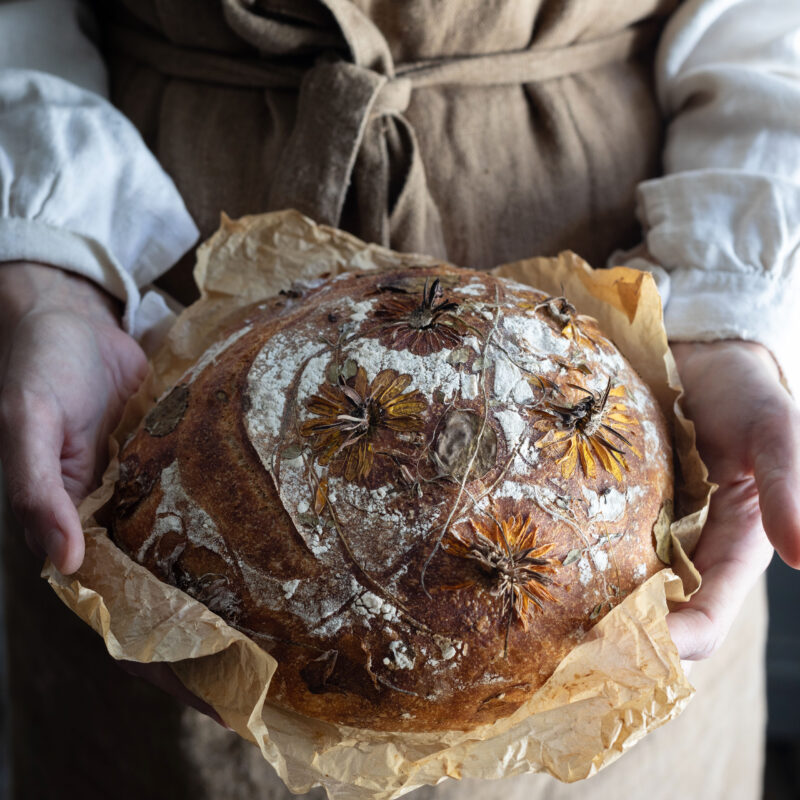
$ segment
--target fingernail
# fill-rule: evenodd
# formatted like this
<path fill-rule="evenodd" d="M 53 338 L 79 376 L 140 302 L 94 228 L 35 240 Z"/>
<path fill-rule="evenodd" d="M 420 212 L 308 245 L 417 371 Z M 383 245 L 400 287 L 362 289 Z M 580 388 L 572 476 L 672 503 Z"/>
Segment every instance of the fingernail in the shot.
<path fill-rule="evenodd" d="M 50 529 L 43 534 L 42 543 L 47 554 L 51 560 L 55 561 L 57 557 L 61 555 L 61 550 L 63 549 L 64 537 L 61 531 L 57 529 Z"/>

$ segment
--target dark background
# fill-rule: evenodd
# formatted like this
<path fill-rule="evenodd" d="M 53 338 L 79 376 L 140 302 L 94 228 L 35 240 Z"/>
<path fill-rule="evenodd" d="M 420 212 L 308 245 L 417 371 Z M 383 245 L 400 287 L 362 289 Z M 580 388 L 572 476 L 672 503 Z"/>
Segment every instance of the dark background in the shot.
<path fill-rule="evenodd" d="M 800 573 L 788 568 L 776 555 L 768 571 L 768 586 L 770 621 L 767 654 L 767 675 L 769 719 L 767 756 L 764 785 L 764 800 L 797 800 L 800 796 Z"/>

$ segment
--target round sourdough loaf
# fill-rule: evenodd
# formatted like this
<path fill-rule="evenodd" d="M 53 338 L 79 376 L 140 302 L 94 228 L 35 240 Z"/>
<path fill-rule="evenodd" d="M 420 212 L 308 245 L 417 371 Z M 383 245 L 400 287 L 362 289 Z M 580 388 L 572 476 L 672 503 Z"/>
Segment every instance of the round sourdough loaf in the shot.
<path fill-rule="evenodd" d="M 227 326 L 220 339 L 155 406 L 122 450 L 120 476 L 110 509 L 114 541 L 136 561 L 201 602 L 272 654 L 280 665 L 268 691 L 272 702 L 321 720 L 380 730 L 421 731 L 468 729 L 512 713 L 543 684 L 566 653 L 615 605 L 662 566 L 655 553 L 652 528 L 672 496 L 672 460 L 666 425 L 649 390 L 592 319 L 578 315 L 568 301 L 483 273 L 444 266 L 337 276 L 248 308 Z"/>

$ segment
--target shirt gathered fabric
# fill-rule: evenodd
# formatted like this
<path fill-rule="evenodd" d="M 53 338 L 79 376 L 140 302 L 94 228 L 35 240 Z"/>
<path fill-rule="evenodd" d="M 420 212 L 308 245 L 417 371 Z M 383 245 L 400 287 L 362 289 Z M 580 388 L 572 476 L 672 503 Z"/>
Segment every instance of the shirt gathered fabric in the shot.
<path fill-rule="evenodd" d="M 141 288 L 166 271 L 197 239 L 197 230 L 173 183 L 142 141 L 134 126 L 107 99 L 108 90 L 105 66 L 92 39 L 93 21 L 83 4 L 74 0 L 13 0 L 0 5 L 0 261 L 27 260 L 55 265 L 92 279 L 126 304 L 124 324 L 127 331 L 139 335 L 167 309 L 162 302 L 149 321 L 142 315 Z"/>
<path fill-rule="evenodd" d="M 800 323 L 793 310 L 800 296 L 800 59 L 800 7 L 777 0 L 689 0 L 672 15 L 661 38 L 655 64 L 659 106 L 668 121 L 662 176 L 652 148 L 663 143 L 648 107 L 646 68 L 620 83 L 613 63 L 571 77 L 566 69 L 539 83 L 500 86 L 488 79 L 481 125 L 468 113 L 460 121 L 454 95 L 482 89 L 455 83 L 415 87 L 410 98 L 387 97 L 404 112 L 383 116 L 383 142 L 391 150 L 415 151 L 387 169 L 413 171 L 423 164 L 431 203 L 422 226 L 401 218 L 421 212 L 402 206 L 409 175 L 388 175 L 390 219 L 368 218 L 375 169 L 351 167 L 347 197 L 337 198 L 340 219 L 324 219 L 396 247 L 433 251 L 455 262 L 478 266 L 571 248 L 599 266 L 616 248 L 634 244 L 635 231 L 617 220 L 633 219 L 634 197 L 648 256 L 644 259 L 616 251 L 612 260 L 653 270 L 663 294 L 668 333 L 674 340 L 748 339 L 768 346 L 796 390 L 800 385 L 800 364 L 792 348 Z M 261 90 L 258 117 L 275 127 L 253 162 L 235 168 L 223 150 L 201 153 L 215 162 L 190 166 L 234 174 L 237 196 L 194 197 L 181 190 L 187 169 L 169 160 L 179 143 L 146 142 L 153 120 L 134 119 L 144 136 L 107 100 L 106 75 L 91 36 L 91 22 L 79 0 L 10 0 L 0 8 L 0 261 L 24 259 L 54 264 L 86 276 L 126 303 L 125 328 L 140 339 L 172 313 L 161 295 L 141 291 L 173 265 L 203 235 L 214 228 L 219 207 L 234 216 L 274 206 L 274 183 L 303 176 L 281 176 L 282 151 L 292 147 L 292 120 L 304 113 L 282 88 Z M 421 27 L 407 8 L 376 0 L 352 3 L 332 3 L 379 27 L 389 52 L 355 53 L 355 60 L 389 61 L 390 78 L 397 63 L 430 68 L 432 61 L 459 53 L 480 56 L 502 41 L 505 53 L 597 41 L 641 20 L 671 10 L 673 3 L 582 4 L 550 26 L 545 3 L 530 0 L 507 14 L 472 2 Z M 342 49 L 317 3 L 305 1 L 291 7 L 317 36 L 319 49 Z M 459 145 L 477 140 L 485 144 L 485 169 L 470 176 L 473 201 L 465 204 L 453 187 L 471 154 Z M 218 41 L 183 41 L 179 25 L 167 31 L 177 44 L 208 47 L 238 57 L 256 52 L 228 29 L 214 34 Z M 626 103 L 636 107 L 640 137 L 626 136 L 625 148 L 613 145 L 626 116 Z M 186 112 L 203 121 L 202 94 L 208 89 L 188 79 L 167 90 L 201 96 Z M 589 123 L 566 120 L 574 92 L 591 96 Z M 125 77 L 121 93 L 159 90 L 141 70 Z M 585 164 L 567 169 L 558 156 L 564 147 L 550 138 L 575 138 L 566 148 L 571 158 L 584 147 Z M 507 128 L 523 131 L 533 124 L 538 131 L 527 143 L 508 139 Z M 504 199 L 492 197 L 492 174 L 501 171 L 506 182 Z M 247 13 L 248 4 L 223 1 L 229 20 Z M 308 49 L 308 36 L 283 47 L 290 56 Z M 422 231 L 404 241 L 392 233 L 405 227 Z M 203 4 L 206 29 L 217 22 L 208 2 Z M 544 206 L 562 208 L 559 226 Z M 253 19 L 264 27 L 274 22 L 265 15 Z M 421 124 L 427 135 L 409 143 Z M 204 176 L 210 194 L 218 183 Z M 254 31 L 250 18 L 239 30 Z"/>
<path fill-rule="evenodd" d="M 668 24 L 660 44 L 656 63 L 659 99 L 669 124 L 664 153 L 664 176 L 639 184 L 637 210 L 652 263 L 631 259 L 630 265 L 655 271 L 665 308 L 665 323 L 671 339 L 681 341 L 737 338 L 763 343 L 774 355 L 796 397 L 800 391 L 800 360 L 794 343 L 800 333 L 800 319 L 796 312 L 800 298 L 800 32 L 800 4 L 773 0 L 750 2 L 732 0 L 692 0 L 681 7 Z"/>

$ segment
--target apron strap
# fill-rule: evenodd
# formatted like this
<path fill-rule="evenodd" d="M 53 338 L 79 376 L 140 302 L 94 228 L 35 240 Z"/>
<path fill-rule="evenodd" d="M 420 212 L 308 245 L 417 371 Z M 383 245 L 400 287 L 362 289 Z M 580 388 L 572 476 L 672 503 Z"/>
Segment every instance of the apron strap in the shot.
<path fill-rule="evenodd" d="M 342 61 L 331 63 L 319 63 L 310 70 L 301 84 L 294 128 L 282 153 L 281 160 L 274 175 L 267 210 L 294 208 L 324 224 L 338 226 L 353 171 L 368 125 L 373 121 L 372 111 L 382 90 L 388 83 L 388 78 L 375 71 Z M 373 137 L 366 137 L 373 157 L 379 144 Z M 384 101 L 379 104 L 382 113 L 386 113 L 386 105 Z"/>
<path fill-rule="evenodd" d="M 387 42 L 375 25 L 349 0 L 318 0 L 335 22 L 339 32 L 256 13 L 245 0 L 221 0 L 227 23 L 240 37 L 258 49 L 262 58 L 226 55 L 180 47 L 147 34 L 120 27 L 111 28 L 111 45 L 163 73 L 184 79 L 232 86 L 299 91 L 296 119 L 274 175 L 266 211 L 293 207 L 321 223 L 339 227 L 349 187 L 354 184 L 359 196 L 360 235 L 372 241 L 441 256 L 445 253 L 436 207 L 429 192 L 415 132 L 403 114 L 415 89 L 445 85 L 482 86 L 519 85 L 553 80 L 621 62 L 654 45 L 661 21 L 652 19 L 601 38 L 564 45 L 472 56 L 451 57 L 394 65 Z M 389 208 L 389 176 L 402 176 L 396 199 Z M 308 59 L 306 68 L 297 64 L 300 59 Z"/>

